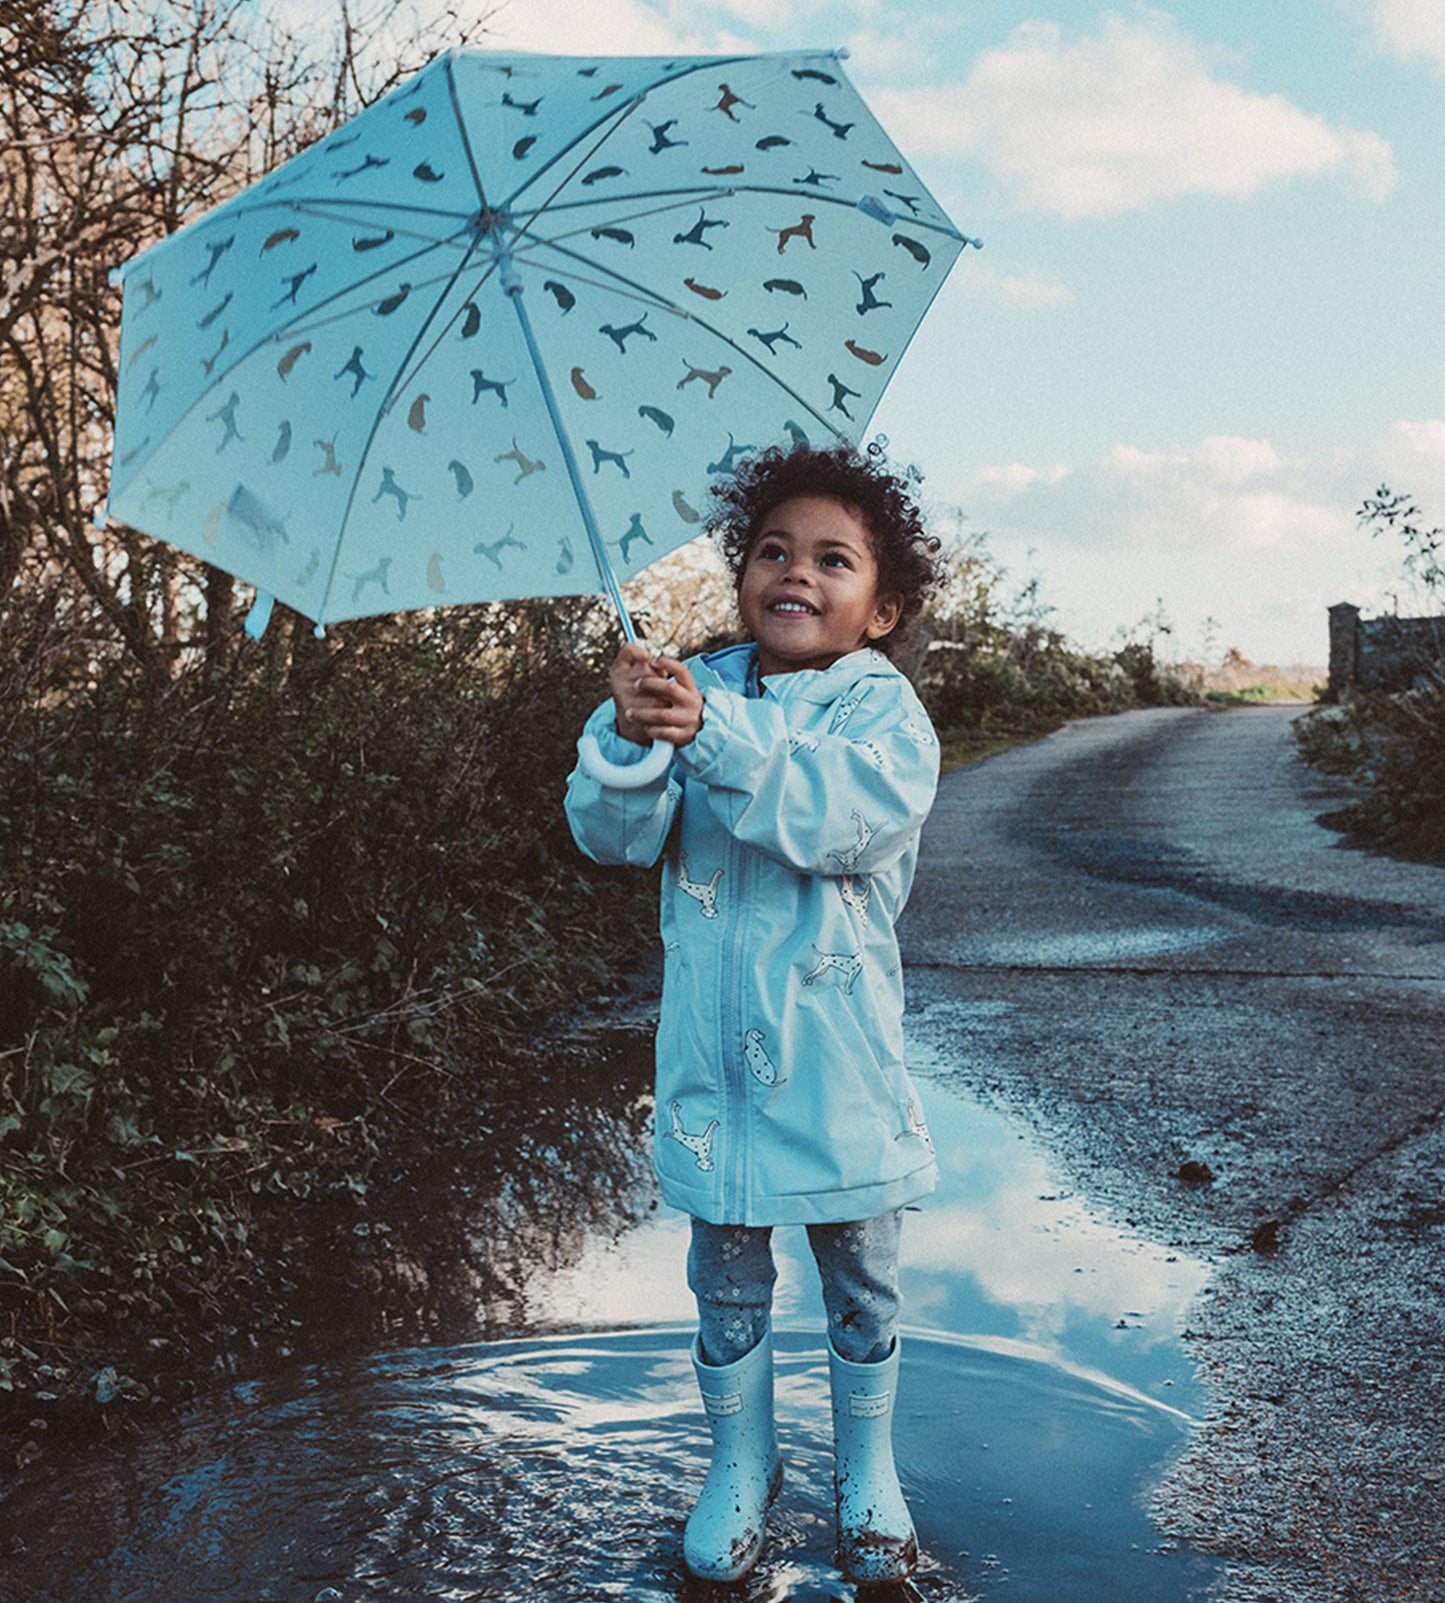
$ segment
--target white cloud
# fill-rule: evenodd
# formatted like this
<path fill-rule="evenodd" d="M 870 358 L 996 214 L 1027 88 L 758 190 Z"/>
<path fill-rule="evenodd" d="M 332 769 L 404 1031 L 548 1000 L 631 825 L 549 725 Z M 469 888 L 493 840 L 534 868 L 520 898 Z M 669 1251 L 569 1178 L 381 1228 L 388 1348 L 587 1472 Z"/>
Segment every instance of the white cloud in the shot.
<path fill-rule="evenodd" d="M 1269 442 L 1245 439 L 1233 436 L 1209 436 L 1202 443 L 1198 454 L 1200 462 L 1212 468 L 1224 484 L 1241 484 L 1250 479 L 1276 471 L 1281 467 L 1280 459 Z"/>
<path fill-rule="evenodd" d="M 1109 216 L 1164 200 L 1202 193 L 1242 199 L 1299 177 L 1340 179 L 1367 199 L 1380 199 L 1394 187 L 1396 174 L 1389 144 L 1373 132 L 1328 123 L 1278 95 L 1260 95 L 1215 75 L 1207 52 L 1162 13 L 1146 12 L 1138 23 L 1107 15 L 1097 36 L 1072 39 L 1055 23 L 1035 22 L 1018 29 L 1004 46 L 980 54 L 964 84 L 894 90 L 877 97 L 885 121 L 908 148 L 984 159 L 1009 188 L 1023 209 L 1072 219 Z"/>
<path fill-rule="evenodd" d="M 1379 479 L 1397 493 L 1409 495 L 1419 507 L 1426 526 L 1445 524 L 1445 420 L 1433 419 L 1418 421 L 1398 421 L 1392 427 L 1381 451 Z"/>
<path fill-rule="evenodd" d="M 917 31 L 894 27 L 891 22 L 881 27 L 874 25 L 865 32 L 852 33 L 846 41 L 851 76 L 857 81 L 866 77 L 873 82 L 885 80 L 918 82 L 924 75 L 933 76 L 937 70 L 936 35 L 918 36 Z"/>
<path fill-rule="evenodd" d="M 692 27 L 681 28 L 644 0 L 589 0 L 585 6 L 577 6 L 574 0 L 504 0 L 494 9 L 488 8 L 486 44 L 490 48 L 560 54 L 646 55 L 705 52 L 719 46 Z"/>
<path fill-rule="evenodd" d="M 1087 1215 L 1077 1203 L 1047 1193 L 1052 1178 L 1046 1162 L 1020 1154 L 1014 1175 L 997 1186 L 983 1202 L 931 1207 L 909 1226 L 908 1269 L 955 1279 L 962 1273 L 973 1276 L 987 1301 L 1016 1311 L 1024 1339 L 1045 1350 L 1058 1350 L 1072 1314 L 1112 1324 L 1127 1310 L 1147 1316 L 1156 1342 L 1174 1340 L 1176 1326 L 1207 1277 L 1203 1264 L 1167 1260 L 1164 1254 Z"/>
<path fill-rule="evenodd" d="M 1067 475 L 1068 468 L 1041 469 L 1022 463 L 1012 463 L 1006 465 L 987 468 L 976 478 L 975 483 L 1009 499 L 1020 495 L 1037 483 L 1053 484 L 1058 482 Z"/>
<path fill-rule="evenodd" d="M 1385 610 L 1402 588 L 1401 553 L 1386 541 L 1373 541 L 1359 528 L 1354 510 L 1382 478 L 1415 495 L 1429 522 L 1445 522 L 1445 422 L 1398 423 L 1371 456 L 1317 463 L 1286 458 L 1267 440 L 1222 435 L 1207 437 L 1184 449 L 1147 449 L 1126 441 L 1086 463 L 1044 466 L 1015 461 L 986 468 L 955 496 L 1017 584 L 1036 573 L 1058 628 L 1087 647 L 1101 650 L 1162 605 L 1176 629 L 1166 649 L 1195 656 L 1212 633 L 1216 651 L 1235 645 L 1256 662 L 1324 664 L 1327 654 L 1326 609 L 1337 600 L 1352 599 L 1367 612 Z"/>
<path fill-rule="evenodd" d="M 1424 57 L 1445 68 L 1445 11 L 1437 0 L 1374 0 L 1374 22 L 1377 36 L 1393 54 L 1402 59 Z"/>
<path fill-rule="evenodd" d="M 994 263 L 969 255 L 958 266 L 949 282 L 950 292 L 972 300 L 988 302 L 1008 309 L 1029 311 L 1045 309 L 1070 304 L 1075 298 L 1073 291 L 1058 279 L 1044 276 L 1037 268 L 1030 268 L 1021 273 L 1002 272 Z"/>

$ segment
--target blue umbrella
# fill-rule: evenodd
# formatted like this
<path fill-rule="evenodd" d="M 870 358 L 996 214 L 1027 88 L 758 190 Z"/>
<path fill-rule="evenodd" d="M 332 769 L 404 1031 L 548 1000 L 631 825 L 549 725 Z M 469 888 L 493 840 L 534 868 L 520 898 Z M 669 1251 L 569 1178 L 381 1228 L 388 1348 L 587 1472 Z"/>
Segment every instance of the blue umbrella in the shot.
<path fill-rule="evenodd" d="M 163 539 L 256 586 L 255 631 L 276 597 L 317 623 L 459 602 L 607 592 L 633 639 L 619 583 L 699 532 L 701 488 L 747 453 L 787 439 L 856 440 L 966 238 L 957 231 L 865 107 L 833 54 L 690 58 L 561 58 L 456 49 L 301 155 L 124 265 L 121 361 L 108 515 Z"/>

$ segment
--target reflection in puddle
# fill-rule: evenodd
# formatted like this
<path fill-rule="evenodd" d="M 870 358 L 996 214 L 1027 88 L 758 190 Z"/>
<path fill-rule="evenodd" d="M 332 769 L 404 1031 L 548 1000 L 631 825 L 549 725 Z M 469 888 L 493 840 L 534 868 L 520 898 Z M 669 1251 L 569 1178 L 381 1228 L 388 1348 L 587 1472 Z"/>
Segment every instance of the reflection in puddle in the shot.
<path fill-rule="evenodd" d="M 682 1330 L 655 1330 L 422 1350 L 293 1372 L 194 1409 L 182 1429 L 153 1436 L 119 1467 L 98 1463 L 75 1475 L 60 1496 L 30 1506 L 33 1549 L 10 1560 L 0 1594 L 34 1603 L 214 1601 L 221 1603 L 356 1603 L 376 1599 L 634 1599 L 657 1603 L 700 1592 L 680 1572 L 680 1528 L 707 1461 Z M 955 1603 L 1007 1579 L 1003 1597 L 1053 1603 L 1159 1603 L 1183 1598 L 1198 1567 L 1156 1552 L 1135 1501 L 1139 1465 L 1171 1446 L 1168 1419 L 1137 1395 L 1102 1388 L 1056 1367 L 918 1334 L 910 1342 L 898 1430 L 901 1471 L 926 1555 L 916 1586 L 927 1603 Z M 715 1596 L 813 1603 L 852 1596 L 833 1570 L 826 1362 L 816 1339 L 789 1331 L 778 1338 L 778 1413 L 789 1477 L 772 1519 L 764 1562 L 744 1586 Z"/>
<path fill-rule="evenodd" d="M 1206 1266 L 1145 1242 L 1090 1214 L 1079 1198 L 1064 1191 L 1045 1154 L 1016 1122 L 914 1070 L 923 1085 L 930 1129 L 941 1159 L 939 1190 L 905 1221 L 903 1240 L 905 1319 L 914 1328 L 985 1341 L 995 1350 L 1027 1356 L 1137 1389 L 1184 1417 L 1203 1402 L 1177 1334 L 1189 1303 L 1205 1283 Z M 688 1230 L 685 1217 L 665 1209 L 644 1226 L 617 1237 L 589 1239 L 578 1262 L 533 1288 L 529 1309 L 540 1326 L 604 1328 L 656 1321 L 690 1322 L 694 1311 L 684 1272 Z M 775 1322 L 780 1329 L 821 1329 L 821 1306 L 815 1270 L 802 1228 L 776 1230 Z"/>
<path fill-rule="evenodd" d="M 488 1334 L 512 1321 L 513 1338 L 290 1365 L 264 1380 L 228 1388 L 123 1452 L 33 1481 L 0 1508 L 0 1600 L 154 1603 L 369 1603 L 379 1599 L 670 1600 L 702 1595 L 680 1572 L 681 1526 L 705 1471 L 707 1443 L 686 1351 L 693 1311 L 684 1278 L 686 1220 L 651 1206 L 651 1184 L 636 1174 L 640 1124 L 624 1104 L 607 1129 L 609 1142 L 630 1130 L 611 1166 L 575 1185 L 559 1163 L 544 1199 L 545 1163 L 529 1166 L 530 1197 L 520 1215 L 473 1189 L 465 1207 L 491 1224 L 460 1242 Z M 896 1439 L 898 1462 L 926 1554 L 916 1593 L 930 1603 L 998 1593 L 1015 1603 L 1183 1603 L 1213 1577 L 1200 1559 L 1158 1549 L 1139 1497 L 1182 1440 L 1197 1396 L 1174 1331 L 1203 1271 L 1106 1226 L 1059 1192 L 1041 1152 L 1012 1123 L 933 1081 L 925 1090 L 945 1183 L 904 1230 L 907 1331 Z M 754 1603 L 817 1603 L 854 1596 L 833 1569 L 830 1424 L 816 1276 L 801 1229 L 777 1231 L 778 1414 L 789 1474 L 762 1565 L 742 1588 L 701 1590 Z M 429 1272 L 412 1266 L 387 1283 L 399 1306 L 435 1272 L 456 1307 L 427 1324 L 435 1340 L 469 1295 L 439 1249 Z M 488 1264 L 487 1242 L 517 1250 Z"/>
<path fill-rule="evenodd" d="M 1185 1416 L 1202 1405 L 1202 1395 L 1178 1337 L 1187 1307 L 1206 1282 L 1206 1267 L 1129 1234 L 1091 1214 L 1078 1197 L 1060 1189 L 1059 1177 L 1034 1141 L 1011 1119 L 951 1093 L 936 1080 L 926 1090 L 929 1122 L 947 1174 L 930 1207 L 905 1227 L 906 1286 L 910 1319 L 933 1328 L 1003 1342 L 1050 1362 L 1136 1389 Z"/>

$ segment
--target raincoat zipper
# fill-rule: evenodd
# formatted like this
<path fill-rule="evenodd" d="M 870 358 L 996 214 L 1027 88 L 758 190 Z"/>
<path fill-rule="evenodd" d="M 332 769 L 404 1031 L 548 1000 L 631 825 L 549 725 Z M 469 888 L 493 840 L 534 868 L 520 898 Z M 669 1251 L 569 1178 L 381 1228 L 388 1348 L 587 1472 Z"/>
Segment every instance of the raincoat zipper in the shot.
<path fill-rule="evenodd" d="M 744 1037 L 742 1006 L 747 920 L 741 913 L 747 905 L 747 854 L 730 841 L 727 856 L 727 867 L 733 890 L 727 901 L 729 925 L 721 990 L 719 1049 L 723 1075 L 727 1138 L 727 1159 L 724 1178 L 724 1201 L 728 1217 L 744 1219 L 747 1207 L 751 1128 L 746 1065 L 740 1048 Z"/>

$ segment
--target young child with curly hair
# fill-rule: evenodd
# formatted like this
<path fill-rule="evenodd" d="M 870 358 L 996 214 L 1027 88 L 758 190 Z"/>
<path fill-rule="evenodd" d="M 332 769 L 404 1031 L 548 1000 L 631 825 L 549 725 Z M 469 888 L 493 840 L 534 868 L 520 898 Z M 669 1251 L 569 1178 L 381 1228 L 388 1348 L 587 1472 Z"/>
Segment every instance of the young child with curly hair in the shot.
<path fill-rule="evenodd" d="M 770 450 L 745 462 L 715 493 L 709 526 L 730 562 L 747 643 L 685 662 L 624 644 L 610 672 L 611 696 L 587 723 L 607 759 L 624 762 L 658 739 L 676 748 L 670 770 L 644 789 L 615 789 L 578 769 L 569 780 L 567 811 L 577 843 L 597 861 L 646 865 L 667 854 L 660 915 L 666 967 L 657 1049 L 656 1166 L 664 1198 L 693 1217 L 687 1276 L 700 1312 L 692 1356 L 713 1439 L 712 1463 L 684 1536 L 686 1566 L 705 1580 L 737 1580 L 755 1563 L 783 1472 L 773 1420 L 771 1228 L 806 1225 L 827 1308 L 840 1565 L 855 1582 L 900 1581 L 916 1564 L 917 1538 L 894 1471 L 890 1429 L 898 1370 L 898 1249 L 903 1209 L 933 1189 L 937 1170 L 919 1099 L 903 1064 L 901 967 L 894 927 L 913 880 L 920 830 L 937 788 L 939 746 L 921 702 L 889 657 L 939 578 L 938 552 L 904 480 L 848 446 Z"/>

